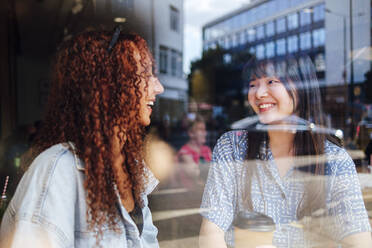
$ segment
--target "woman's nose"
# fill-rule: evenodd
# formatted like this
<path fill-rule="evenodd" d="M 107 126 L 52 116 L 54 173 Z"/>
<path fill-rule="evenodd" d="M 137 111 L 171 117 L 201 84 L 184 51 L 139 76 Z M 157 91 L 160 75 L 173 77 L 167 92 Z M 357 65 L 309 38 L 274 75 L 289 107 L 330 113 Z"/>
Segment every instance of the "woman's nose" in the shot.
<path fill-rule="evenodd" d="M 261 99 L 259 98 L 266 97 L 268 94 L 266 85 L 262 84 L 259 84 L 256 89 L 255 96 L 256 94 L 256 98 Z"/>
<path fill-rule="evenodd" d="M 155 94 L 160 94 L 164 92 L 164 88 L 162 84 L 160 82 L 158 78 L 155 78 L 155 83 L 154 88 Z"/>

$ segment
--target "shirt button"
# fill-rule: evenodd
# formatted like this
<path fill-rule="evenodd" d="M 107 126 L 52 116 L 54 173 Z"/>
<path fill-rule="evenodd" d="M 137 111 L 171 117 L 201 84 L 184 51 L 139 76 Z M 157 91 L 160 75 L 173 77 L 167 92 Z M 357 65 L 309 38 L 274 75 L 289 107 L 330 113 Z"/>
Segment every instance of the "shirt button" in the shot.
<path fill-rule="evenodd" d="M 285 194 L 283 193 L 281 193 L 281 197 L 284 198 L 285 198 Z"/>

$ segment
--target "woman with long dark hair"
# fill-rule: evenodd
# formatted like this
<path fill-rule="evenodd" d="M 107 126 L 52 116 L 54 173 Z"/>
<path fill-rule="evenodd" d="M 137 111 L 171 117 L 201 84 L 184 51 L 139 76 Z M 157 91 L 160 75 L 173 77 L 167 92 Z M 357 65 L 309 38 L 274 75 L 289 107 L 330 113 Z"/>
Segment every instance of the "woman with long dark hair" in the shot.
<path fill-rule="evenodd" d="M 257 116 L 257 122 L 250 125 L 246 130 L 228 132 L 220 138 L 213 152 L 213 159 L 203 197 L 201 208 L 206 209 L 202 214 L 204 218 L 201 229 L 200 247 L 223 247 L 234 245 L 233 230 L 234 222 L 241 213 L 255 213 L 269 216 L 279 227 L 274 234 L 273 244 L 279 247 L 304 247 L 307 242 L 303 233 L 288 230 L 308 217 L 313 220 L 311 230 L 316 232 L 326 239 L 355 247 L 368 247 L 372 245 L 369 220 L 364 204 L 358 179 L 353 161 L 341 146 L 337 139 L 327 133 L 323 123 L 323 115 L 319 87 L 311 60 L 305 57 L 298 60 L 294 58 L 287 61 L 287 69 L 276 67 L 270 62 L 257 63 L 254 59 L 248 63 L 243 74 L 249 77 L 248 100 L 251 107 Z M 280 228 L 284 224 L 290 228 L 285 232 Z"/>
<path fill-rule="evenodd" d="M 156 227 L 152 223 L 151 214 L 147 204 L 147 195 L 156 187 L 157 181 L 144 163 L 143 156 L 144 127 L 150 124 L 150 117 L 157 94 L 162 93 L 164 89 L 153 72 L 154 62 L 144 39 L 134 34 L 124 34 L 117 28 L 115 32 L 99 31 L 86 31 L 62 43 L 57 52 L 47 111 L 40 133 L 30 151 L 30 163 L 3 218 L 0 235 L 0 247 L 92 247 L 96 245 L 104 247 L 158 247 Z"/>

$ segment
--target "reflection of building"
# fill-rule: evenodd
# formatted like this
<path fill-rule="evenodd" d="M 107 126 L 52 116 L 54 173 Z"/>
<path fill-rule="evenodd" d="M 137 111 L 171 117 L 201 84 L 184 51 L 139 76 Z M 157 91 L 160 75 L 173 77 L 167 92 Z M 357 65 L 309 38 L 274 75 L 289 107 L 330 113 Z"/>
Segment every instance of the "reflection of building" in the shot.
<path fill-rule="evenodd" d="M 188 85 L 186 80 L 183 75 L 183 0 L 152 0 L 154 8 L 154 27 L 153 32 L 154 42 L 153 46 L 156 57 L 159 74 L 159 78 L 165 87 L 165 91 L 160 97 L 160 104 L 158 104 L 156 111 L 160 117 L 169 116 L 172 121 L 180 120 L 186 107 Z"/>
<path fill-rule="evenodd" d="M 308 56 L 313 60 L 322 91 L 326 97 L 324 99 L 327 113 L 332 113 L 333 125 L 342 126 L 343 122 L 347 95 L 344 77 L 344 69 L 346 65 L 347 82 L 351 82 L 350 49 L 350 31 L 353 30 L 353 82 L 357 88 L 364 79 L 364 73 L 369 70 L 369 61 L 356 56 L 355 51 L 365 47 L 369 47 L 371 43 L 370 19 L 371 1 L 367 0 L 352 1 L 348 0 L 290 0 L 256 0 L 226 15 L 212 21 L 203 27 L 203 50 L 220 46 L 233 53 L 248 51 L 256 56 L 260 60 L 269 59 L 275 61 L 276 70 L 280 72 L 286 70 L 287 60 L 291 55 L 299 56 L 304 55 Z M 352 9 L 352 29 L 350 27 L 349 2 L 353 2 Z M 346 54 L 347 60 L 343 59 Z"/>
<path fill-rule="evenodd" d="M 123 27 L 127 30 L 133 30 L 144 37 L 153 51 L 160 72 L 159 77 L 165 87 L 165 91 L 155 109 L 154 117 L 159 119 L 167 113 L 170 117 L 181 115 L 180 111 L 176 111 L 168 106 L 185 107 L 187 84 L 182 72 L 183 42 L 183 0 L 89 0 L 41 1 L 22 1 L 12 5 L 13 1 L 0 6 L 4 17 L 9 17 L 8 22 L 1 22 L 0 26 L 2 33 L 0 37 L 1 54 L 7 55 L 0 58 L 1 78 L 2 86 L 0 94 L 2 100 L 0 114 L 1 118 L 0 129 L 0 137 L 5 136 L 17 125 L 31 123 L 41 118 L 42 111 L 48 90 L 50 60 L 58 43 L 66 36 L 79 32 L 89 27 L 99 27 L 103 24 L 106 28 L 113 29 L 116 21 L 125 20 Z M 164 112 L 159 111 L 160 105 Z"/>

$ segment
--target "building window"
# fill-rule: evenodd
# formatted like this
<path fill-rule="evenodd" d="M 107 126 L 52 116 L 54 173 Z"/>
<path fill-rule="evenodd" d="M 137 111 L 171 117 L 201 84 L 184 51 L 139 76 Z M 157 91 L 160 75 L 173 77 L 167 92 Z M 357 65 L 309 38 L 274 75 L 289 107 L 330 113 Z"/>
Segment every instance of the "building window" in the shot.
<path fill-rule="evenodd" d="M 292 14 L 291 14 L 287 16 L 288 20 L 288 29 L 290 30 L 298 28 L 299 24 L 298 23 L 298 14 L 297 12 Z"/>
<path fill-rule="evenodd" d="M 112 13 L 120 15 L 120 14 L 124 14 L 121 12 L 125 11 L 128 12 L 133 10 L 134 6 L 133 0 L 116 0 L 111 4 L 112 8 Z"/>
<path fill-rule="evenodd" d="M 232 58 L 231 54 L 227 53 L 223 55 L 223 60 L 224 64 L 230 64 L 232 60 Z"/>
<path fill-rule="evenodd" d="M 245 32 L 240 32 L 239 34 L 240 40 L 240 44 L 243 45 L 245 44 L 247 40 L 246 39 Z"/>
<path fill-rule="evenodd" d="M 159 69 L 160 73 L 167 73 L 168 59 L 168 49 L 166 47 L 162 46 L 160 46 L 159 51 Z"/>
<path fill-rule="evenodd" d="M 213 38 L 211 35 L 211 29 L 214 29 L 212 28 L 206 28 L 204 31 L 204 38 L 205 40 L 209 40 Z"/>
<path fill-rule="evenodd" d="M 286 41 L 283 37 L 283 39 L 280 39 L 276 41 L 277 55 L 285 55 L 286 51 Z"/>
<path fill-rule="evenodd" d="M 239 45 L 240 41 L 239 40 L 240 38 L 238 33 L 236 34 L 234 34 L 232 38 L 233 40 L 232 48 L 233 47 L 237 47 Z"/>
<path fill-rule="evenodd" d="M 256 47 L 256 55 L 257 59 L 264 59 L 265 57 L 265 46 L 262 44 L 258 45 Z"/>
<path fill-rule="evenodd" d="M 315 55 L 315 68 L 317 72 L 321 72 L 325 71 L 325 58 L 323 53 L 322 53 Z"/>
<path fill-rule="evenodd" d="M 181 52 L 177 52 L 177 64 L 178 68 L 177 71 L 177 75 L 178 77 L 182 77 L 183 75 L 183 57 Z"/>
<path fill-rule="evenodd" d="M 323 46 L 325 43 L 325 33 L 324 28 L 319 29 L 313 30 L 313 43 L 314 47 L 316 47 Z"/>
<path fill-rule="evenodd" d="M 178 32 L 179 32 L 180 28 L 180 14 L 177 8 L 170 6 L 170 26 L 171 30 Z"/>
<path fill-rule="evenodd" d="M 256 53 L 256 50 L 254 46 L 251 46 L 249 49 L 249 53 L 253 55 Z"/>
<path fill-rule="evenodd" d="M 288 37 L 288 52 L 290 53 L 297 52 L 298 50 L 298 39 L 297 35 L 293 35 L 293 36 Z"/>
<path fill-rule="evenodd" d="M 225 38 L 225 49 L 228 49 L 232 47 L 233 40 L 232 37 L 229 36 Z"/>
<path fill-rule="evenodd" d="M 311 12 L 305 12 L 304 10 L 300 12 L 300 24 L 301 26 L 305 26 L 311 23 Z"/>
<path fill-rule="evenodd" d="M 256 30 L 257 38 L 258 40 L 264 38 L 264 27 L 265 26 L 261 25 L 257 27 Z"/>
<path fill-rule="evenodd" d="M 222 48 L 226 47 L 225 46 L 225 40 L 226 39 L 222 38 L 218 41 L 219 46 Z"/>
<path fill-rule="evenodd" d="M 283 18 L 277 19 L 276 22 L 276 31 L 277 33 L 281 33 L 286 31 L 286 20 L 283 16 Z"/>
<path fill-rule="evenodd" d="M 272 40 L 271 42 L 266 43 L 266 56 L 267 58 L 271 58 L 275 56 L 275 44 Z"/>
<path fill-rule="evenodd" d="M 178 72 L 177 74 L 178 68 L 178 56 L 177 51 L 173 50 L 171 50 L 171 75 L 173 76 L 177 76 Z"/>
<path fill-rule="evenodd" d="M 266 36 L 269 37 L 273 35 L 274 35 L 275 31 L 274 26 L 274 22 L 268 22 L 266 25 Z"/>
<path fill-rule="evenodd" d="M 255 29 L 250 29 L 247 31 L 248 37 L 248 42 L 253 42 L 255 41 L 255 37 L 256 31 Z"/>
<path fill-rule="evenodd" d="M 300 46 L 301 50 L 303 50 L 310 49 L 311 47 L 311 33 L 309 32 L 304 32 L 306 33 L 301 33 L 300 36 Z"/>
<path fill-rule="evenodd" d="M 287 66 L 285 61 L 281 61 L 277 63 L 276 66 L 276 74 L 280 77 L 284 77 L 286 74 L 286 68 L 287 70 L 286 66 Z"/>
<path fill-rule="evenodd" d="M 323 21 L 325 17 L 325 8 L 324 4 L 320 4 L 322 5 L 315 6 L 313 9 L 313 18 L 314 22 Z"/>

